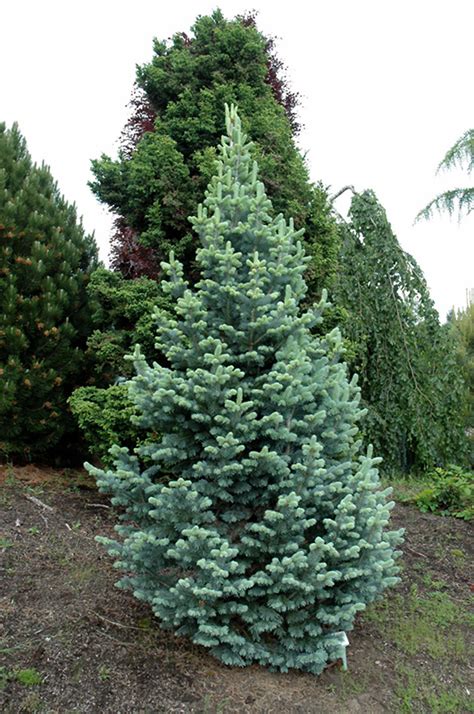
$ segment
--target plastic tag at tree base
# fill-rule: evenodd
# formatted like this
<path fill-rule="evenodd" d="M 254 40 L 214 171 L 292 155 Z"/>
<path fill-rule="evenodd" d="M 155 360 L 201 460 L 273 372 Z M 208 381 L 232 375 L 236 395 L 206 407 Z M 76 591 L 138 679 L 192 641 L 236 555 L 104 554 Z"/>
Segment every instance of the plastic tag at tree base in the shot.
<path fill-rule="evenodd" d="M 346 649 L 349 644 L 349 641 L 347 635 L 344 631 L 340 631 L 333 634 L 338 637 L 340 641 L 339 644 L 339 653 L 340 653 L 338 658 L 341 658 L 343 663 L 342 667 L 343 671 L 347 671 L 348 668 L 347 663 L 347 658 Z"/>

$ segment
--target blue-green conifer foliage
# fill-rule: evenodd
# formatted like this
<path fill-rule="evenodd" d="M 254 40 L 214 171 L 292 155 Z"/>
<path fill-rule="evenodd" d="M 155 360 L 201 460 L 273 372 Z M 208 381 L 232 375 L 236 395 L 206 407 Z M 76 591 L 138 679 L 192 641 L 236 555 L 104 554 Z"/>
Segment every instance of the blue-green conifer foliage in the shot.
<path fill-rule="evenodd" d="M 274 217 L 234 107 L 227 114 L 227 135 L 222 140 L 220 162 L 196 217 L 190 219 L 201 241 L 197 257 L 202 279 L 190 290 L 180 263 L 171 255 L 163 288 L 176 302 L 176 318 L 157 314 L 157 347 L 166 355 L 168 366 L 148 365 L 137 346 L 134 357 L 136 376 L 130 381 L 130 393 L 139 413 L 139 425 L 161 436 L 131 453 L 124 447 L 114 446 L 115 468 L 105 471 L 89 466 L 101 490 L 112 494 L 112 504 L 124 508 L 118 541 L 100 538 L 125 574 L 117 585 L 132 590 L 136 597 L 149 603 L 162 626 L 192 639 L 227 664 L 244 666 L 256 662 L 284 672 L 293 667 L 316 674 L 340 655 L 340 632 L 352 629 L 355 615 L 397 580 L 397 547 L 403 533 L 386 530 L 392 503 L 386 500 L 390 490 L 381 491 L 376 465 L 380 460 L 362 452 L 357 426 L 362 413 L 355 378 L 349 383 L 345 365 L 340 361 L 341 339 L 337 330 L 315 338 L 310 329 L 321 321 L 326 299 L 305 312 L 299 308 L 307 290 L 303 277 L 307 261 L 300 241 L 301 233 L 281 215 Z"/>

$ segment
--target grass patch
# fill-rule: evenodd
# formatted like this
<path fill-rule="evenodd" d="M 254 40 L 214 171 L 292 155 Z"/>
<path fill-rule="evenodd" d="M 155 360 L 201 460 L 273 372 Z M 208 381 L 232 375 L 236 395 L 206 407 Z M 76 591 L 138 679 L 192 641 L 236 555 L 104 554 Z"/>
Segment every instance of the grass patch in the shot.
<path fill-rule="evenodd" d="M 390 477 L 382 476 L 381 481 L 384 488 L 391 487 L 393 490 L 392 498 L 399 503 L 410 503 L 423 491 L 430 487 L 431 481 L 425 476 L 413 476 L 409 475 L 403 476 L 394 476 Z"/>
<path fill-rule="evenodd" d="M 474 702 L 466 687 L 459 683 L 453 686 L 452 684 L 444 686 L 435 677 L 426 674 L 422 671 L 408 668 L 404 666 L 397 666 L 396 670 L 401 682 L 395 687 L 395 694 L 398 698 L 401 714 L 411 714 L 416 712 L 425 711 L 431 714 L 464 714 L 474 711 Z"/>
<path fill-rule="evenodd" d="M 449 583 L 435 577 L 428 571 L 421 579 L 423 585 L 430 589 L 421 594 L 415 583 L 405 595 L 397 593 L 387 597 L 381 602 L 369 607 L 364 615 L 365 621 L 374 625 L 380 633 L 384 641 L 389 642 L 395 647 L 394 677 L 395 681 L 393 692 L 398 701 L 398 711 L 404 714 L 419 712 L 429 712 L 435 714 L 463 714 L 474 711 L 474 704 L 462 676 L 458 677 L 458 667 L 469 664 L 468 646 L 464 630 L 474 624 L 474 616 L 468 612 L 468 603 L 453 600 L 449 594 Z M 436 672 L 441 667 L 447 674 L 447 678 L 437 676 Z"/>
<path fill-rule="evenodd" d="M 71 584 L 78 586 L 85 585 L 97 578 L 98 574 L 101 572 L 99 568 L 89 564 L 81 564 L 79 563 L 69 568 L 67 581 Z"/>
<path fill-rule="evenodd" d="M 462 632 L 456 630 L 456 625 L 474 624 L 474 617 L 460 608 L 459 604 L 451 599 L 447 593 L 439 590 L 420 597 L 417 585 L 413 585 L 408 595 L 395 594 L 367 610 L 364 619 L 377 625 L 383 633 L 384 637 L 394 643 L 399 651 L 407 655 L 414 655 L 424 653 L 435 659 L 448 659 L 452 657 L 463 660 L 467 655 L 467 647 Z M 434 581 L 433 586 L 444 587 L 443 581 Z"/>

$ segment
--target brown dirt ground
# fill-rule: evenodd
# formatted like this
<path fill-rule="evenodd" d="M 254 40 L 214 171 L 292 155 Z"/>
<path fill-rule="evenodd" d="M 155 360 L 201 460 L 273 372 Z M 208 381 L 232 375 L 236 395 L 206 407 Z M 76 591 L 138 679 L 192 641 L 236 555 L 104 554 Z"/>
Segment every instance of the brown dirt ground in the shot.
<path fill-rule="evenodd" d="M 117 516 L 83 473 L 30 467 L 0 468 L 0 709 L 9 714 L 20 712 L 132 714 L 162 712 L 182 712 L 230 714 L 234 712 L 338 714 L 396 712 L 472 712 L 468 694 L 473 671 L 465 652 L 471 632 L 456 612 L 466 612 L 474 578 L 472 570 L 472 526 L 459 520 L 423 514 L 405 505 L 395 508 L 394 525 L 406 527 L 402 582 L 380 605 L 358 620 L 354 631 L 350 633 L 349 670 L 346 674 L 335 664 L 318 677 L 297 673 L 275 674 L 257 666 L 241 669 L 223 666 L 204 650 L 159 629 L 148 607 L 113 586 L 118 574 L 104 550 L 94 539 L 97 534 L 112 535 Z M 443 654 L 443 643 L 420 631 L 427 644 L 421 647 L 409 637 L 427 618 L 426 603 L 433 605 L 433 629 L 448 640 L 455 632 L 458 644 Z M 41 684 L 28 686 L 19 679 L 18 671 L 33 668 L 42 676 Z M 437 621 L 448 601 L 447 626 Z M 51 511 L 30 498 L 34 498 L 49 506 Z"/>

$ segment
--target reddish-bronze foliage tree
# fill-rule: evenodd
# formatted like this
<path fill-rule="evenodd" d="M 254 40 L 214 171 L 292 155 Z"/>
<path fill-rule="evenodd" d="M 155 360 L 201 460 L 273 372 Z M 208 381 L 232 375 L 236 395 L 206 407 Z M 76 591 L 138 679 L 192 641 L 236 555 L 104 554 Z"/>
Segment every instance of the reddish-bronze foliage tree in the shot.
<path fill-rule="evenodd" d="M 284 109 L 294 135 L 298 135 L 301 130 L 301 125 L 298 120 L 297 113 L 297 108 L 300 101 L 300 94 L 292 91 L 286 72 L 287 68 L 283 61 L 279 57 L 276 50 L 276 38 L 272 36 L 264 38 L 266 39 L 265 51 L 267 56 L 267 73 L 265 79 L 266 83 L 271 87 L 274 96 L 278 103 L 282 105 Z M 240 18 L 244 26 L 257 28 L 257 12 L 255 11 L 245 15 Z"/>
<path fill-rule="evenodd" d="M 132 92 L 132 96 L 129 105 L 131 113 L 122 131 L 120 143 L 121 149 L 125 157 L 130 158 L 140 140 L 146 132 L 153 132 L 155 128 L 156 113 L 145 92 L 135 83 Z"/>
<path fill-rule="evenodd" d="M 325 191 L 311 184 L 306 166 L 294 140 L 299 128 L 296 115 L 298 96 L 290 90 L 283 63 L 275 53 L 275 40 L 265 36 L 257 29 L 255 13 L 228 20 L 218 10 L 210 16 L 199 17 L 190 34 L 178 33 L 168 42 L 155 41 L 152 61 L 139 68 L 131 103 L 131 116 L 123 130 L 118 160 L 104 156 L 93 162 L 94 181 L 92 188 L 101 201 L 109 206 L 117 217 L 112 247 L 112 267 L 128 278 L 143 276 L 159 279 L 161 261 L 166 259 L 171 248 L 184 265 L 187 277 L 193 282 L 196 277 L 195 256 L 196 242 L 187 219 L 195 204 L 201 200 L 215 164 L 215 146 L 223 133 L 222 108 L 225 102 L 238 104 L 254 147 L 254 155 L 261 167 L 262 179 L 277 211 L 294 215 L 296 228 L 305 228 L 306 247 L 313 260 L 308 270 L 309 300 L 317 299 L 322 288 L 330 286 L 337 262 L 338 240 Z"/>
<path fill-rule="evenodd" d="M 114 231 L 112 239 L 112 245 L 110 266 L 113 270 L 118 271 L 127 279 L 133 279 L 145 276 L 157 280 L 159 273 L 158 267 L 154 258 L 154 249 L 141 245 L 137 239 L 137 235 L 136 231 L 128 226 L 124 218 L 119 216 L 115 218 L 113 223 Z"/>

